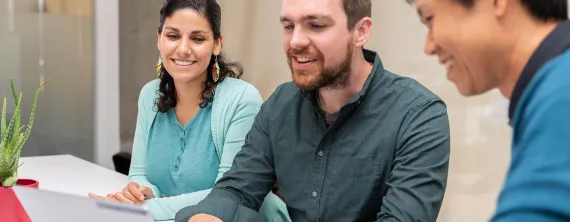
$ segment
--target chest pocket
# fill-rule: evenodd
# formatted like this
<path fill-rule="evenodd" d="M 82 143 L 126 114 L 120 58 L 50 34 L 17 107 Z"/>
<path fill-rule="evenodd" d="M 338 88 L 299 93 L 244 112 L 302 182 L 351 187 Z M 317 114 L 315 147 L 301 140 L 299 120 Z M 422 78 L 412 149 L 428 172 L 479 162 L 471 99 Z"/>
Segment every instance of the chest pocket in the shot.
<path fill-rule="evenodd" d="M 352 215 L 356 213 L 360 215 L 369 215 L 373 214 L 379 210 L 382 200 L 382 190 L 380 182 L 380 164 L 377 159 L 367 158 L 345 157 L 337 157 L 330 160 L 327 170 L 327 175 L 334 179 L 325 181 L 326 194 L 331 198 L 326 200 L 329 204 L 333 206 L 334 212 L 327 212 L 336 217 L 341 218 L 348 215 Z"/>
<path fill-rule="evenodd" d="M 333 177 L 347 177 L 351 178 L 368 177 L 378 178 L 380 170 L 379 171 L 380 165 L 376 159 L 349 157 L 338 157 L 334 158 L 331 158 L 328 166 L 326 167 L 331 170 L 328 173 Z"/>

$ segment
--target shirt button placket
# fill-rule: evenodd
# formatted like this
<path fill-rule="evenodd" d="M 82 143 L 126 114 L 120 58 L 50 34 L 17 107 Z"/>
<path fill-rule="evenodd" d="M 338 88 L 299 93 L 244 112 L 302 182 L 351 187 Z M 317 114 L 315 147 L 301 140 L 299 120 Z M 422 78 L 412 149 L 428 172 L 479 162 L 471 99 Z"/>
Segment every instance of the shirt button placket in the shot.
<path fill-rule="evenodd" d="M 181 146 L 181 151 L 184 151 L 184 138 L 182 137 L 180 138 Z"/>
<path fill-rule="evenodd" d="M 313 174 L 314 178 L 311 185 L 312 190 L 309 195 L 312 200 L 312 204 L 315 210 L 320 208 L 320 196 L 319 192 L 322 192 L 321 188 L 323 184 L 325 170 L 327 163 L 327 157 L 323 149 L 322 140 L 317 147 L 315 155 L 315 166 L 314 164 L 315 170 Z M 313 221 L 318 221 L 319 215 L 319 211 L 317 210 L 312 212 L 309 216 Z"/>
<path fill-rule="evenodd" d="M 184 150 L 184 138 L 182 133 L 182 136 L 180 138 L 181 147 L 181 151 L 179 152 L 181 152 L 177 157 L 177 164 L 174 166 L 177 171 L 179 169 L 180 159 L 181 161 L 181 156 Z"/>

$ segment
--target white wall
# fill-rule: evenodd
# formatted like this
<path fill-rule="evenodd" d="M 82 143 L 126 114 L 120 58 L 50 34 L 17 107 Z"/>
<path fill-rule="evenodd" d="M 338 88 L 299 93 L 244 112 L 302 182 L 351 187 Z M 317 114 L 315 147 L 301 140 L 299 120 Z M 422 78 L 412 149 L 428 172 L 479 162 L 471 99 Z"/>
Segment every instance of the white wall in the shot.
<path fill-rule="evenodd" d="M 94 77 L 95 87 L 95 162 L 98 164 L 108 168 L 113 169 L 112 155 L 120 151 L 119 126 L 119 23 L 119 7 L 118 0 L 94 0 L 94 5 L 95 61 L 95 73 Z"/>

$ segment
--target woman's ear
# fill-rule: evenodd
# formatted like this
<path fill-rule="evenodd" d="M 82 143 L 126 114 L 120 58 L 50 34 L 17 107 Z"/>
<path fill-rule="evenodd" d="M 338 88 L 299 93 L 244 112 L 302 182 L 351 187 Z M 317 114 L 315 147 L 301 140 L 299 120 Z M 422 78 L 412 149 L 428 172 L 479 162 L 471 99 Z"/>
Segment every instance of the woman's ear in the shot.
<path fill-rule="evenodd" d="M 215 45 L 214 47 L 213 54 L 217 56 L 218 55 L 221 53 L 222 46 L 222 42 L 223 36 L 220 34 L 219 38 L 216 40 L 215 41 Z"/>
<path fill-rule="evenodd" d="M 160 32 L 157 32 L 157 48 L 159 52 L 160 50 L 160 41 L 162 36 Z"/>

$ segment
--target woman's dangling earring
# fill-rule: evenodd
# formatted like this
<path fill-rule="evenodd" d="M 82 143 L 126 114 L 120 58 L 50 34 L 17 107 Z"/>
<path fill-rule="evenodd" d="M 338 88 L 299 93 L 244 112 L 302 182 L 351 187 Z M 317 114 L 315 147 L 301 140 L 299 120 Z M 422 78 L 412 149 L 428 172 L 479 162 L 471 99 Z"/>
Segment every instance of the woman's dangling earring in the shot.
<path fill-rule="evenodd" d="M 158 63 L 157 61 L 156 68 L 157 76 L 160 77 L 160 76 L 162 69 L 163 64 L 162 63 L 161 57 L 159 55 L 158 59 Z"/>
<path fill-rule="evenodd" d="M 215 56 L 215 63 L 212 67 L 212 77 L 215 83 L 216 82 L 219 80 L 219 76 L 220 70 L 218 62 L 218 56 Z"/>

